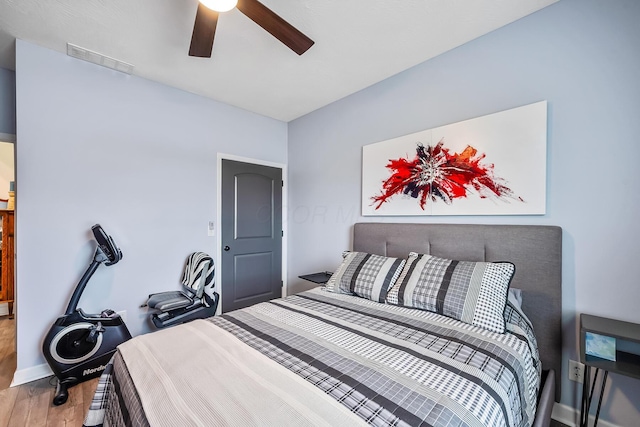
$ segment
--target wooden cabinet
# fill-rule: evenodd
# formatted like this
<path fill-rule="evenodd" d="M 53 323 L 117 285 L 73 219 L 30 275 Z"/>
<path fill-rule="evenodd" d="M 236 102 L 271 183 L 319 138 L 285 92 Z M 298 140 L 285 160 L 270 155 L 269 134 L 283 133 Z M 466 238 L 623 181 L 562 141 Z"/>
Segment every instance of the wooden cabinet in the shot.
<path fill-rule="evenodd" d="M 8 302 L 9 306 L 9 313 L 13 313 L 14 289 L 14 210 L 0 210 L 0 215 L 2 218 L 2 243 L 0 247 L 1 252 L 0 263 L 0 303 Z"/>

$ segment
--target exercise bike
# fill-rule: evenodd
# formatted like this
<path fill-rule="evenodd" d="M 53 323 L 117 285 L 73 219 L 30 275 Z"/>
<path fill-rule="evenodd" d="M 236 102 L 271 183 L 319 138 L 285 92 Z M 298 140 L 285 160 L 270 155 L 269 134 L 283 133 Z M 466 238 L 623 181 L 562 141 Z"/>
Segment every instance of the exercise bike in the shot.
<path fill-rule="evenodd" d="M 107 235 L 98 223 L 91 228 L 98 245 L 95 251 L 92 261 L 77 285 L 64 315 L 57 319 L 45 337 L 43 345 L 43 353 L 48 363 L 58 380 L 53 405 L 62 405 L 68 400 L 68 388 L 83 381 L 100 376 L 119 344 L 131 338 L 131 334 L 120 316 L 112 310 L 107 309 L 98 314 L 87 314 L 80 308 L 76 308 L 87 283 L 100 265 L 110 266 L 117 263 L 122 257 L 122 253 L 111 236 Z"/>

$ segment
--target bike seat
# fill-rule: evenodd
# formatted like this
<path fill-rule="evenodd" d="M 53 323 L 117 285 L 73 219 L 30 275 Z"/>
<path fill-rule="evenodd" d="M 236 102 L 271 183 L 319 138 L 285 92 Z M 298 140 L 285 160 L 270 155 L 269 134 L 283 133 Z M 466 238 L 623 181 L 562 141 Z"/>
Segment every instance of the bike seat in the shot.
<path fill-rule="evenodd" d="M 148 307 L 156 309 L 163 312 L 186 307 L 193 303 L 193 298 L 181 291 L 177 291 L 173 292 L 166 292 L 150 295 L 149 299 L 147 302 Z"/>

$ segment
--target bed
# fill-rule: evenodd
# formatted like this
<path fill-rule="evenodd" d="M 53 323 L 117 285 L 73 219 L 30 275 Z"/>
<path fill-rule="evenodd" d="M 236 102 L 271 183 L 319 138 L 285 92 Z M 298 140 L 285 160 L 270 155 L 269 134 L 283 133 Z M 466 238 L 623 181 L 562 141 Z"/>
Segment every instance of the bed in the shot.
<path fill-rule="evenodd" d="M 84 425 L 296 425 L 354 426 L 359 425 L 408 426 L 548 426 L 553 403 L 560 394 L 555 372 L 560 372 L 561 350 L 561 228 L 552 226 L 359 223 L 353 226 L 353 247 L 327 286 L 134 338 L 121 346 L 101 378 Z M 446 269 L 454 275 L 472 265 L 490 269 L 512 263 L 516 270 L 507 285 L 522 292 L 522 303 L 516 302 L 512 292 L 503 308 L 504 332 L 482 324 L 468 322 L 466 306 L 459 317 L 409 307 L 411 280 L 423 266 L 441 259 L 456 260 Z M 361 255 L 369 261 L 382 258 L 389 269 L 380 285 L 363 298 L 357 280 L 340 278 L 364 274 L 365 267 L 349 273 L 350 259 Z M 449 295 L 455 281 L 448 272 Z"/>

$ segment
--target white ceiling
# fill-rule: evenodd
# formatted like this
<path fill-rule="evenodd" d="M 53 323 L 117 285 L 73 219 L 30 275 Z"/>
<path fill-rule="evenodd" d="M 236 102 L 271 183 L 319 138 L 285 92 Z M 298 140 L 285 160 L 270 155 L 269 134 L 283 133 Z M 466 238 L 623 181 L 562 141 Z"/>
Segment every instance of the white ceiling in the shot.
<path fill-rule="evenodd" d="M 262 0 L 260 1 L 316 42 L 309 50 L 300 57 L 236 9 L 220 15 L 211 59 L 188 57 L 188 51 L 198 0 L 0 0 L 0 68 L 15 69 L 15 37 L 61 52 L 66 52 L 66 44 L 70 43 L 134 65 L 134 75 L 156 81 L 283 121 L 290 121 L 543 8 L 558 0 Z"/>

